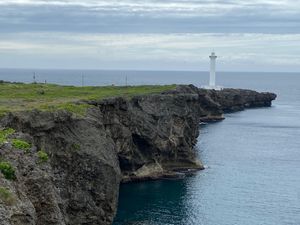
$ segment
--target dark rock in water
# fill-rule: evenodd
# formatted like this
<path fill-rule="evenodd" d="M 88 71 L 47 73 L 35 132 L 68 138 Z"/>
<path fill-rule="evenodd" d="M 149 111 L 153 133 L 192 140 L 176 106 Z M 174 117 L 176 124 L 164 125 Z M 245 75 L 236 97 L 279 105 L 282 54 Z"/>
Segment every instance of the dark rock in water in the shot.
<path fill-rule="evenodd" d="M 136 96 L 131 99 L 119 98 L 114 98 L 97 101 L 87 101 L 92 106 L 85 117 L 79 117 L 63 111 L 55 112 L 41 112 L 37 111 L 29 112 L 11 113 L 2 119 L 1 126 L 14 128 L 17 132 L 14 136 L 32 143 L 31 149 L 27 152 L 16 149 L 9 142 L 2 144 L 0 151 L 0 158 L 11 163 L 15 169 L 16 180 L 7 180 L 0 172 L 0 187 L 4 188 L 9 191 L 11 201 L 7 201 L 7 195 L 0 194 L 0 225 L 29 224 L 36 225 L 59 224 L 77 225 L 82 224 L 111 224 L 116 211 L 119 186 L 120 181 L 124 182 L 151 179 L 171 179 L 184 176 L 184 173 L 191 174 L 194 170 L 204 169 L 193 150 L 199 134 L 199 122 L 216 121 L 224 119 L 223 113 L 236 111 L 252 107 L 270 106 L 276 95 L 269 93 L 260 93 L 248 90 L 226 89 L 219 91 L 199 89 L 191 85 L 187 86 L 182 85 L 173 90 L 158 94 Z M 45 151 L 49 157 L 48 161 L 42 163 L 37 152 L 41 150 Z"/>

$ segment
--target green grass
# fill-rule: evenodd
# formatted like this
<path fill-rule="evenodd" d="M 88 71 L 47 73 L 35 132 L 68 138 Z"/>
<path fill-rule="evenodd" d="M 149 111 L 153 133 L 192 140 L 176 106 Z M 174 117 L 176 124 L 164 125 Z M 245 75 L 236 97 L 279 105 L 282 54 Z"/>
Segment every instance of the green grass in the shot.
<path fill-rule="evenodd" d="M 159 93 L 166 90 L 174 89 L 176 85 L 156 86 L 114 86 L 92 87 L 91 86 L 85 87 L 63 86 L 52 84 L 33 84 L 11 83 L 4 83 L 0 83 L 0 116 L 12 111 L 20 111 L 36 109 L 45 110 L 56 110 L 63 109 L 80 114 L 84 114 L 88 106 L 83 104 L 79 105 L 73 103 L 79 100 L 95 100 L 120 96 L 129 98 L 135 95 L 138 95 L 154 93 Z"/>
<path fill-rule="evenodd" d="M 39 109 L 45 111 L 51 111 L 51 112 L 59 110 L 65 110 L 78 115 L 83 115 L 85 114 L 87 109 L 91 106 L 87 104 L 83 104 L 67 103 L 60 103 L 62 104 L 52 105 L 41 105 L 40 107 L 36 107 Z"/>
<path fill-rule="evenodd" d="M 7 129 L 0 130 L 0 144 L 2 144 L 6 141 L 7 141 L 8 136 L 16 132 L 15 131 L 15 130 L 11 128 L 7 128 Z"/>
<path fill-rule="evenodd" d="M 31 144 L 25 141 L 18 139 L 12 139 L 12 145 L 13 147 L 18 149 L 23 150 L 27 153 L 28 153 L 31 147 Z"/>
<path fill-rule="evenodd" d="M 48 161 L 49 157 L 47 153 L 43 150 L 41 150 L 37 152 L 37 156 L 38 156 L 40 162 L 43 163 Z"/>
<path fill-rule="evenodd" d="M 4 203 L 8 205 L 12 205 L 15 201 L 15 198 L 14 198 L 12 193 L 6 188 L 2 187 L 0 187 L 0 198 Z"/>
<path fill-rule="evenodd" d="M 11 164 L 9 162 L 1 161 L 0 164 L 0 170 L 2 174 L 3 174 L 6 179 L 11 180 L 15 179 L 15 170 Z"/>

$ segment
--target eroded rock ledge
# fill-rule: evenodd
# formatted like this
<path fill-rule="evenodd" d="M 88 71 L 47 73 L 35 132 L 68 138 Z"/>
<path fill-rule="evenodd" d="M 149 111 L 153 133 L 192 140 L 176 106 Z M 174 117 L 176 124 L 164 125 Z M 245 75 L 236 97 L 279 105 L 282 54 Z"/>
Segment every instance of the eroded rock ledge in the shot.
<path fill-rule="evenodd" d="M 111 224 L 117 208 L 118 191 L 120 182 L 176 176 L 178 171 L 203 169 L 203 165 L 197 158 L 193 149 L 199 134 L 199 122 L 204 121 L 210 121 L 223 120 L 223 112 L 232 112 L 252 107 L 270 106 L 276 95 L 271 93 L 260 93 L 248 90 L 230 89 L 225 89 L 221 91 L 204 90 L 191 86 L 179 86 L 174 90 L 158 94 L 132 97 L 132 99 L 116 98 L 87 102 L 92 106 L 85 117 L 79 117 L 63 111 L 53 113 L 36 111 L 31 112 L 11 113 L 1 120 L 1 126 L 15 129 L 16 133 L 9 138 L 19 138 L 33 144 L 31 148 L 27 153 L 16 149 L 9 141 L 1 145 L 0 152 L 0 159 L 10 163 L 15 169 L 15 179 L 8 181 L 0 172 L 0 186 L 10 193 L 10 201 L 0 196 L 0 225 L 40 225 L 57 224 L 61 225 L 98 224 Z M 36 153 L 42 149 L 49 155 L 49 161 L 41 163 Z"/>

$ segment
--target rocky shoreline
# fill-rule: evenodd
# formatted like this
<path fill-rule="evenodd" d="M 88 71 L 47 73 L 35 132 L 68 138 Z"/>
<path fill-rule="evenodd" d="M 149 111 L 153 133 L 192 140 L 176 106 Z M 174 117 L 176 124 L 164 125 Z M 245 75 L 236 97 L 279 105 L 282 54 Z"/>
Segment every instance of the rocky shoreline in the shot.
<path fill-rule="evenodd" d="M 81 117 L 64 111 L 50 112 L 33 111 L 29 112 L 10 113 L 1 120 L 1 127 L 15 130 L 3 143 L 0 149 L 0 159 L 11 164 L 15 171 L 13 179 L 8 179 L 0 172 L 0 187 L 5 188 L 10 195 L 12 200 L 8 202 L 0 195 L 0 225 L 48 225 L 111 224 L 116 213 L 119 187 L 120 182 L 127 182 L 151 179 L 172 178 L 180 175 L 182 171 L 187 171 L 204 169 L 193 150 L 199 134 L 199 124 L 203 122 L 218 121 L 224 119 L 224 113 L 239 111 L 244 109 L 258 107 L 269 107 L 277 95 L 270 93 L 259 93 L 251 90 L 233 89 L 224 89 L 220 91 L 199 89 L 194 86 L 180 85 L 176 89 L 158 94 L 154 94 L 134 97 L 130 99 L 120 98 L 113 98 L 96 101 L 84 101 L 91 106 L 85 116 Z M 9 140 L 21 139 L 31 144 L 28 151 L 22 151 Z M 46 161 L 40 162 L 39 152 L 45 152 L 48 157 Z"/>

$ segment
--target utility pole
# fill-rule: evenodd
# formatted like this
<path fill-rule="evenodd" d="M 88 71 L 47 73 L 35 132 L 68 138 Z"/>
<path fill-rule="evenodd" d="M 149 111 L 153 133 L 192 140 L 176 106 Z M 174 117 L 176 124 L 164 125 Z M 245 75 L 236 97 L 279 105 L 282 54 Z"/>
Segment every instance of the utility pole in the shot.
<path fill-rule="evenodd" d="M 125 80 L 126 88 L 128 85 L 128 78 L 126 74 Z"/>
<path fill-rule="evenodd" d="M 33 83 L 36 83 L 36 75 L 34 71 L 33 74 Z"/>
<path fill-rule="evenodd" d="M 84 87 L 84 75 L 82 75 L 82 87 Z"/>

